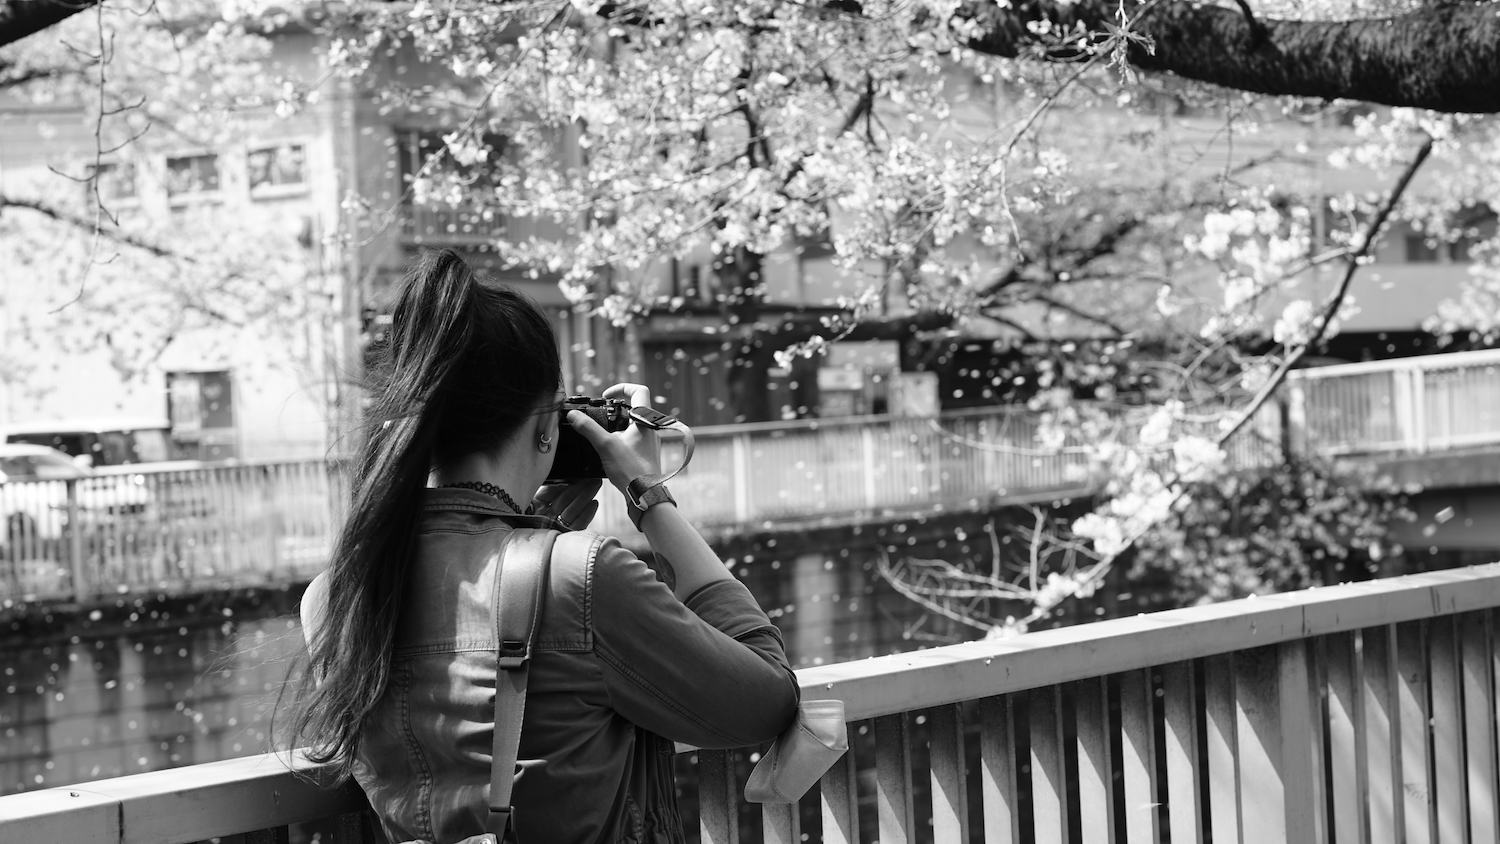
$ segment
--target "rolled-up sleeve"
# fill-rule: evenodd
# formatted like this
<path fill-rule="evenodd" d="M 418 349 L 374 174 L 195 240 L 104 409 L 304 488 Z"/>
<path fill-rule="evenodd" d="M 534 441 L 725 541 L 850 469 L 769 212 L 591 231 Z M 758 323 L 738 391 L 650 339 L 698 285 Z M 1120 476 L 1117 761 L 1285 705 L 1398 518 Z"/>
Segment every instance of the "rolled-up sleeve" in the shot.
<path fill-rule="evenodd" d="M 741 582 L 729 580 L 710 583 L 681 603 L 647 565 L 612 539 L 605 542 L 595 560 L 591 606 L 595 656 L 600 660 L 612 707 L 630 721 L 668 739 L 705 748 L 739 747 L 768 741 L 786 729 L 795 717 L 800 689 L 787 660 L 781 636 Z"/>

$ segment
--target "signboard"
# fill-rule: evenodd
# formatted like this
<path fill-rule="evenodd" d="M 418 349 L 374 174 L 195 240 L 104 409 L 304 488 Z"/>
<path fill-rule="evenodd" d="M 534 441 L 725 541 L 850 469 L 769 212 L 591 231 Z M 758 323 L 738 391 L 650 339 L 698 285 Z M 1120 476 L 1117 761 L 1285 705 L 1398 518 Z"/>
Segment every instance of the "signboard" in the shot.
<path fill-rule="evenodd" d="M 861 391 L 864 386 L 864 373 L 861 369 L 843 368 L 819 368 L 817 375 L 818 388 L 820 392 L 837 391 Z"/>
<path fill-rule="evenodd" d="M 180 442 L 197 442 L 201 433 L 202 421 L 200 381 L 194 373 L 168 373 L 169 415 L 172 438 Z"/>
<path fill-rule="evenodd" d="M 168 408 L 172 439 L 190 456 L 205 460 L 229 459 L 238 455 L 238 438 L 234 415 L 232 373 L 228 371 L 167 372 Z"/>

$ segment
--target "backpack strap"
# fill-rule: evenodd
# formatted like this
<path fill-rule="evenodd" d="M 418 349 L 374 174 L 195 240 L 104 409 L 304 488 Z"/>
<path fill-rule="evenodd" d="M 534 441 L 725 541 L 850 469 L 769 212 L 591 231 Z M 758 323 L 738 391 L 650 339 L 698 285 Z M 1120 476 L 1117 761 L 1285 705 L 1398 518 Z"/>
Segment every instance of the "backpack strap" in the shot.
<path fill-rule="evenodd" d="M 496 842 L 503 841 L 512 811 L 511 798 L 526 698 L 530 656 L 538 627 L 543 593 L 557 532 L 543 529 L 515 529 L 504 549 L 496 579 L 495 620 L 497 635 L 496 685 L 491 784 L 489 794 L 486 830 L 494 835 Z"/>

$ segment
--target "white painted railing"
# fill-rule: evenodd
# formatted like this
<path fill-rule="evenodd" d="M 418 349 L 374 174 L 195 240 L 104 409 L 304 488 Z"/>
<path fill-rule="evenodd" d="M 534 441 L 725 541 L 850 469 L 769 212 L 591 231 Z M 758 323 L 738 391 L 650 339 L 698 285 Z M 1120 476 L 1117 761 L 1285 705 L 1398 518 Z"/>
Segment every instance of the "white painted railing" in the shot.
<path fill-rule="evenodd" d="M 0 599 L 9 602 L 59 598 L 85 601 L 115 592 L 277 584 L 309 579 L 326 565 L 330 538 L 341 514 L 342 482 L 337 467 L 318 460 L 293 462 L 248 462 L 207 465 L 188 463 L 103 468 L 84 481 L 0 482 Z"/>
<path fill-rule="evenodd" d="M 933 842 L 1039 842 L 1246 842 L 1495 842 L 1497 835 L 1496 608 L 1500 606 L 1500 564 L 1208 605 L 799 671 L 803 700 L 840 698 L 850 717 L 851 750 L 799 804 L 741 813 L 742 751 L 698 751 L 687 793 L 697 793 L 697 829 L 704 843 L 834 841 Z M 0 841 L 33 844 L 173 844 L 247 833 L 249 841 L 287 841 L 287 824 L 343 816 L 339 844 L 370 840 L 356 789 L 329 791 L 291 774 L 277 758 L 258 757 L 0 797 Z"/>
<path fill-rule="evenodd" d="M 1500 443 L 1500 350 L 1486 350 L 1314 368 L 1291 373 L 1287 387 L 1293 430 L 1298 432 L 1302 447 L 1333 454 L 1419 453 Z"/>
<path fill-rule="evenodd" d="M 11 527 L 0 539 L 0 599 L 25 600 L 95 596 L 109 590 L 178 590 L 222 583 L 255 584 L 312 576 L 325 562 L 343 498 L 336 469 L 319 460 L 183 467 L 113 467 L 84 482 L 0 482 L 0 515 Z M 672 483 L 673 492 L 700 528 L 750 530 L 922 510 L 976 508 L 1000 501 L 1087 493 L 1087 455 L 1072 442 L 1056 452 L 1036 448 L 1034 418 L 1023 412 L 990 409 L 949 413 L 935 419 L 876 417 L 702 429 L 690 468 Z M 623 537 L 634 533 L 618 495 L 604 495 L 594 529 Z M 680 444 L 664 446 L 668 466 L 680 460 Z"/>
<path fill-rule="evenodd" d="M 0 483 L 0 600 L 90 597 L 109 590 L 178 589 L 220 582 L 261 583 L 308 575 L 324 563 L 341 501 L 337 473 L 319 460 L 194 467 L 120 467 L 101 470 L 95 479 L 77 482 Z M 921 419 L 884 416 L 703 428 L 692 465 L 672 484 L 674 494 L 701 529 L 749 531 L 874 518 L 890 513 L 983 508 L 999 502 L 1081 495 L 1092 490 L 1086 447 L 1070 440 L 1054 451 L 1038 447 L 1037 416 L 1021 408 L 986 408 Z M 1293 372 L 1287 391 L 1292 439 L 1298 446 L 1332 454 L 1420 453 L 1500 443 L 1500 351 L 1480 351 Z M 1279 415 L 1269 405 L 1259 420 L 1229 446 L 1232 465 L 1251 468 L 1279 459 Z M 618 496 L 604 495 L 595 529 L 624 537 L 633 533 Z M 680 447 L 666 443 L 666 463 L 679 461 Z"/>
<path fill-rule="evenodd" d="M 403 238 L 414 243 L 481 244 L 491 242 L 505 231 L 505 218 L 496 211 L 486 211 L 472 207 L 414 203 L 402 205 L 399 211 L 400 232 Z"/>

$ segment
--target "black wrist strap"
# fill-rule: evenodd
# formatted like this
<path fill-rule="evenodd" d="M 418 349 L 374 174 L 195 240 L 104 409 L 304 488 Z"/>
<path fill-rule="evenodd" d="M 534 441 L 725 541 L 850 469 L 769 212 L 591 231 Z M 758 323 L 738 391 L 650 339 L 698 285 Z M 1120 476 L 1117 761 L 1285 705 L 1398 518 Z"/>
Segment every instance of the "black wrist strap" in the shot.
<path fill-rule="evenodd" d="M 675 417 L 667 416 L 650 408 L 636 407 L 629 411 L 630 418 L 638 424 L 656 430 L 675 430 L 683 435 L 685 452 L 681 464 L 671 472 L 666 473 L 646 474 L 633 479 L 627 486 L 625 493 L 629 504 L 637 510 L 643 509 L 639 498 L 646 490 L 664 483 L 678 475 L 690 462 L 694 453 L 695 439 L 691 429 Z"/>

